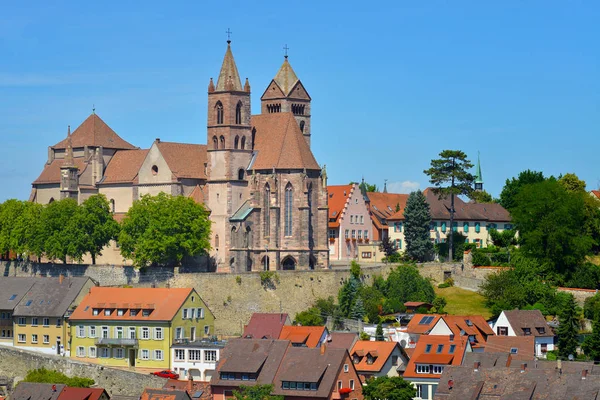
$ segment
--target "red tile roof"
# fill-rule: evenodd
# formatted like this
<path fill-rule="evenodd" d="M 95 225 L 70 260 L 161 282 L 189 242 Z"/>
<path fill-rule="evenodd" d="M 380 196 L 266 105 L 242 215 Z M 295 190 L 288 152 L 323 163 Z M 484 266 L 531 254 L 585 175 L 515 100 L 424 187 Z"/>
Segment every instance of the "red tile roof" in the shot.
<path fill-rule="evenodd" d="M 171 321 L 193 290 L 189 288 L 124 288 L 102 287 L 92 287 L 90 293 L 86 295 L 70 317 L 71 321 L 82 320 L 92 320 L 155 321 Z M 136 316 L 130 316 L 129 312 L 125 312 L 123 316 L 118 316 L 116 309 L 149 309 L 153 310 L 147 317 L 139 310 Z M 110 316 L 104 316 L 104 309 L 113 309 Z M 93 309 L 101 309 L 98 315 L 93 315 Z"/>
<path fill-rule="evenodd" d="M 339 227 L 340 222 L 340 217 L 344 210 L 353 190 L 358 185 L 330 185 L 327 187 L 328 195 L 329 219 L 328 223 L 330 228 Z"/>
<path fill-rule="evenodd" d="M 409 194 L 400 194 L 376 192 L 368 192 L 367 195 L 370 201 L 371 211 L 382 218 L 387 219 L 396 213 L 396 209 L 399 204 L 401 213 L 404 210 Z"/>
<path fill-rule="evenodd" d="M 34 184 L 60 183 L 61 179 L 61 168 L 65 163 L 65 159 L 55 159 L 49 164 L 45 164 L 44 168 L 42 172 L 39 176 L 33 183 Z M 85 163 L 83 158 L 74 158 L 74 163 L 77 167 L 79 171 L 78 173 L 80 176 L 87 167 L 87 164 Z"/>
<path fill-rule="evenodd" d="M 354 363 L 355 368 L 359 373 L 364 372 L 380 372 L 386 362 L 396 348 L 400 348 L 398 342 L 370 341 L 361 340 L 356 342 L 354 346 L 350 352 L 350 356 L 354 358 L 355 354 L 360 357 L 360 361 L 358 363 Z M 371 364 L 368 363 L 368 356 L 370 353 L 374 358 Z"/>
<path fill-rule="evenodd" d="M 105 170 L 103 179 L 100 184 L 119 183 L 130 183 L 135 182 L 141 166 L 148 153 L 147 149 L 143 150 L 123 150 L 117 151 L 109 162 Z"/>
<path fill-rule="evenodd" d="M 412 334 L 423 334 L 429 330 L 433 328 L 440 318 L 442 316 L 435 314 L 415 314 L 412 318 L 407 326 L 407 333 Z M 423 317 L 429 317 L 429 316 L 433 317 L 431 321 L 427 324 L 422 324 Z"/>
<path fill-rule="evenodd" d="M 97 400 L 101 398 L 103 394 L 106 394 L 106 398 L 108 398 L 108 394 L 106 392 L 103 388 L 90 388 L 68 387 L 64 387 L 57 400 Z"/>
<path fill-rule="evenodd" d="M 197 204 L 204 204 L 205 200 L 204 193 L 202 187 L 199 186 L 201 185 L 196 185 L 192 192 L 190 193 L 188 197 L 193 199 Z"/>
<path fill-rule="evenodd" d="M 310 348 L 314 348 L 317 347 L 326 329 L 324 326 L 283 326 L 279 338 L 281 340 L 290 340 L 293 344 L 301 343 Z"/>
<path fill-rule="evenodd" d="M 596 197 L 600 199 L 600 190 L 592 190 L 591 193 L 596 196 Z"/>
<path fill-rule="evenodd" d="M 416 363 L 428 364 L 449 365 L 461 365 L 468 343 L 466 339 L 456 337 L 451 341 L 449 336 L 437 335 L 423 335 L 418 341 L 404 373 L 404 378 L 422 378 L 439 379 L 441 375 L 430 373 L 416 373 Z M 439 344 L 443 346 L 440 352 L 438 352 Z M 454 346 L 453 352 L 450 351 L 453 344 Z M 428 346 L 430 351 L 427 352 Z"/>
<path fill-rule="evenodd" d="M 191 144 L 159 141 L 157 145 L 159 149 L 175 178 L 207 179 L 205 171 L 205 165 L 207 162 L 207 145 Z"/>
<path fill-rule="evenodd" d="M 444 315 L 442 318 L 454 334 L 457 337 L 461 336 L 461 331 L 465 333 L 468 336 L 475 336 L 475 342 L 471 344 L 473 348 L 485 347 L 487 341 L 489 336 L 493 336 L 494 332 L 487 322 L 481 315 L 463 316 Z M 466 322 L 469 321 L 470 325 Z"/>
<path fill-rule="evenodd" d="M 124 140 L 107 125 L 98 115 L 94 113 L 87 118 L 71 135 L 72 148 L 81 148 L 85 146 L 90 146 L 103 147 L 111 149 L 135 149 L 136 147 Z M 66 138 L 52 147 L 57 149 L 62 149 L 67 147 L 67 140 Z"/>
<path fill-rule="evenodd" d="M 486 353 L 506 353 L 510 354 L 512 359 L 517 360 L 534 360 L 534 350 L 535 340 L 533 336 L 497 336 L 495 335 L 488 338 L 484 351 Z M 510 350 L 516 348 L 516 352 Z"/>
<path fill-rule="evenodd" d="M 285 313 L 281 314 L 277 313 L 253 313 L 249 322 L 245 327 L 242 337 L 244 338 L 263 339 L 263 338 L 270 339 L 278 339 L 284 325 L 290 324 L 289 316 Z"/>

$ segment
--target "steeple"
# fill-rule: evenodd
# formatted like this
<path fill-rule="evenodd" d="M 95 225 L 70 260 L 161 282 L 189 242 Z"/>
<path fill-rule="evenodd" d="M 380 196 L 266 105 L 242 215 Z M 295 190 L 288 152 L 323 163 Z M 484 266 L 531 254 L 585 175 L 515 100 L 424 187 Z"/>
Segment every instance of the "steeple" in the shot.
<path fill-rule="evenodd" d="M 299 80 L 292 67 L 288 60 L 286 55 L 284 61 L 274 79 L 281 89 L 286 96 L 289 95 L 294 86 Z"/>
<path fill-rule="evenodd" d="M 232 42 L 228 40 L 227 48 L 222 65 L 220 73 L 218 78 L 216 87 L 216 91 L 242 91 L 242 86 L 240 78 L 234 58 L 232 53 L 230 43 Z"/>
<path fill-rule="evenodd" d="M 476 167 L 476 171 L 474 184 L 475 190 L 479 191 L 483 190 L 483 182 L 481 169 L 479 151 L 478 154 L 478 158 Z"/>
<path fill-rule="evenodd" d="M 386 180 L 385 178 L 384 183 L 383 193 L 388 193 L 387 190 L 387 178 Z"/>
<path fill-rule="evenodd" d="M 63 165 L 65 167 L 70 167 L 75 166 L 73 156 L 72 140 L 71 137 L 70 124 L 68 127 L 67 144 L 67 146 L 65 152 L 65 161 Z"/>

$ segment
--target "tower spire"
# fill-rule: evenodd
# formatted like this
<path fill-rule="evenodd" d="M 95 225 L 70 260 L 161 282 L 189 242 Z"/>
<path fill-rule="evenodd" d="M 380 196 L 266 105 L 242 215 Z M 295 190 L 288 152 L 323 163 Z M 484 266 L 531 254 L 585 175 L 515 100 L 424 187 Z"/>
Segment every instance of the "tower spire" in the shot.
<path fill-rule="evenodd" d="M 228 43 L 227 48 L 217 82 L 216 91 L 242 91 L 242 86 L 241 81 L 233 55 L 230 47 L 231 40 L 228 39 L 227 43 Z M 228 33 L 228 38 L 230 33 Z"/>
<path fill-rule="evenodd" d="M 73 154 L 72 141 L 71 137 L 70 124 L 68 127 L 67 145 L 65 153 L 65 161 L 64 166 L 73 166 L 74 164 Z"/>
<path fill-rule="evenodd" d="M 479 191 L 483 190 L 483 180 L 482 176 L 480 160 L 480 155 L 478 150 L 478 157 L 477 161 L 475 179 L 474 183 L 475 189 Z"/>

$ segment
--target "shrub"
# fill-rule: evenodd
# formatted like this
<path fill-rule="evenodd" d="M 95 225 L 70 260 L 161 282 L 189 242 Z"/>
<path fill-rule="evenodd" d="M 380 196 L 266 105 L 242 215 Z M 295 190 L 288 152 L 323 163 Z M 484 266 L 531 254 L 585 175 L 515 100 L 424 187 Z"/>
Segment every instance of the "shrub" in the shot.
<path fill-rule="evenodd" d="M 438 286 L 438 288 L 446 288 L 450 287 L 450 285 L 444 282 L 445 283 L 440 283 Z"/>
<path fill-rule="evenodd" d="M 52 370 L 48 370 L 44 368 L 29 370 L 23 382 L 45 383 L 60 384 L 64 384 L 71 387 L 80 387 L 87 388 L 92 386 L 96 382 L 92 379 L 79 377 L 70 377 L 58 371 Z"/>
<path fill-rule="evenodd" d="M 269 287 L 274 288 L 275 284 L 275 283 L 279 283 L 279 275 L 274 271 L 261 271 L 260 273 L 261 285 L 266 288 Z"/>
<path fill-rule="evenodd" d="M 455 283 L 453 278 L 451 277 L 447 278 L 444 282 L 445 283 L 450 287 L 454 286 Z"/>
<path fill-rule="evenodd" d="M 240 285 L 241 285 L 242 281 L 241 277 L 238 274 L 235 279 L 237 284 Z M 262 284 L 262 280 L 261 278 L 261 282 Z"/>

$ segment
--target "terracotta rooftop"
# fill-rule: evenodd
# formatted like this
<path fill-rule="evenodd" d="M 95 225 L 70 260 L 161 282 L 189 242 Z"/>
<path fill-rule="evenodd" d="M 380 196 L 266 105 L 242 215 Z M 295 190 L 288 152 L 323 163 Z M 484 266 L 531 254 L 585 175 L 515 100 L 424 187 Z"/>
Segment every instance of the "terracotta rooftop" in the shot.
<path fill-rule="evenodd" d="M 159 149 L 175 178 L 207 179 L 205 171 L 205 165 L 207 162 L 207 145 L 191 144 L 159 141 L 157 145 Z"/>
<path fill-rule="evenodd" d="M 441 374 L 427 373 L 416 373 L 416 364 L 461 365 L 465 352 L 469 346 L 467 341 L 463 338 L 455 337 L 452 341 L 449 336 L 435 335 L 423 335 L 418 341 L 404 373 L 404 378 L 421 378 L 438 379 Z"/>
<path fill-rule="evenodd" d="M 144 321 L 171 321 L 182 305 L 194 289 L 188 288 L 124 288 L 102 287 L 93 287 L 69 318 L 73 321 L 80 320 L 103 320 Z M 149 316 L 143 316 L 142 309 L 152 310 Z M 139 310 L 135 316 L 130 316 L 129 309 Z M 104 309 L 112 309 L 111 316 L 104 315 Z M 126 310 L 121 317 L 117 315 L 118 308 Z M 94 309 L 100 310 L 97 315 L 93 315 Z"/>
<path fill-rule="evenodd" d="M 242 338 L 264 339 L 278 339 L 284 325 L 290 325 L 289 315 L 285 313 L 281 314 L 277 313 L 253 313 L 247 326 L 245 326 Z"/>
<path fill-rule="evenodd" d="M 591 193 L 599 199 L 600 199 L 600 190 L 592 190 Z"/>
<path fill-rule="evenodd" d="M 212 397 L 209 382 L 201 381 L 179 380 L 172 379 L 168 379 L 166 383 L 164 384 L 163 389 L 185 390 L 192 399 L 193 400 L 212 400 Z"/>
<path fill-rule="evenodd" d="M 43 170 L 37 179 L 32 183 L 35 184 L 60 183 L 61 179 L 61 167 L 67 163 L 64 159 L 55 159 L 49 164 L 45 164 Z M 79 171 L 79 175 L 84 172 L 87 166 L 83 158 L 74 158 L 73 160 L 75 165 Z"/>
<path fill-rule="evenodd" d="M 350 351 L 358 339 L 359 338 L 358 333 L 354 332 L 332 332 L 328 335 L 327 344 L 328 348 L 343 348 Z"/>
<path fill-rule="evenodd" d="M 400 213 L 403 213 L 409 194 L 400 194 L 376 192 L 366 192 L 370 202 L 370 210 L 373 216 L 377 218 L 381 224 L 385 220 L 389 219 L 392 215 L 396 214 L 396 208 L 400 206 Z"/>
<path fill-rule="evenodd" d="M 441 318 L 447 325 L 457 338 L 463 333 L 468 336 L 474 336 L 475 341 L 470 344 L 474 348 L 485 347 L 488 337 L 494 335 L 494 332 L 485 319 L 480 315 L 464 316 L 446 315 Z"/>
<path fill-rule="evenodd" d="M 164 389 L 156 389 L 146 388 L 140 397 L 140 400 L 191 400 L 191 397 L 186 390 Z"/>
<path fill-rule="evenodd" d="M 359 373 L 364 372 L 379 372 L 382 368 L 395 349 L 400 347 L 399 343 L 395 342 L 377 341 L 369 341 L 361 340 L 356 342 L 349 354 L 354 360 L 356 355 L 360 361 L 353 364 Z M 372 362 L 370 364 L 368 355 L 371 355 Z"/>
<path fill-rule="evenodd" d="M 204 204 L 205 202 L 205 198 L 203 188 L 199 186 L 201 185 L 196 185 L 195 187 L 189 195 L 188 197 L 193 199 L 197 204 Z"/>
<path fill-rule="evenodd" d="M 110 398 L 106 392 L 103 388 L 90 388 L 68 387 L 64 387 L 60 395 L 58 400 L 99 400 L 102 396 L 104 394 L 106 398 Z"/>
<path fill-rule="evenodd" d="M 81 148 L 85 146 L 103 147 L 110 149 L 135 149 L 136 147 L 124 140 L 107 125 L 97 114 L 93 113 L 71 134 L 72 148 Z M 66 138 L 52 147 L 58 149 L 66 149 L 68 140 Z"/>
<path fill-rule="evenodd" d="M 251 117 L 251 123 L 256 131 L 254 149 L 256 153 L 256 157 L 249 169 L 258 170 L 287 169 L 296 169 L 321 170 L 305 139 L 293 114 L 289 112 L 279 113 L 255 115 Z"/>
<path fill-rule="evenodd" d="M 294 326 L 286 325 L 288 326 L 283 326 L 279 338 L 281 340 L 288 340 L 294 344 L 302 344 L 310 348 L 316 348 L 327 329 L 323 326 Z"/>
<path fill-rule="evenodd" d="M 552 337 L 554 333 L 547 323 L 541 312 L 538 310 L 513 310 L 509 311 L 503 311 L 503 312 L 514 331 L 517 336 Z M 528 329 L 530 333 L 526 333 Z"/>
<path fill-rule="evenodd" d="M 533 336 L 499 336 L 495 335 L 488 338 L 484 351 L 486 353 L 492 352 L 510 354 L 514 360 L 534 360 L 534 348 L 535 340 Z"/>
<path fill-rule="evenodd" d="M 327 187 L 328 195 L 329 219 L 329 228 L 338 227 L 340 223 L 339 220 L 354 189 L 359 187 L 357 185 L 330 185 Z"/>
<path fill-rule="evenodd" d="M 435 326 L 441 316 L 437 314 L 415 314 L 412 318 L 407 326 L 407 333 L 412 334 L 424 334 Z"/>
<path fill-rule="evenodd" d="M 48 383 L 40 383 L 20 382 L 15 388 L 11 396 L 11 400 L 57 400 L 65 386 L 64 384 L 57 384 L 55 385 Z M 53 385 L 55 389 L 53 391 Z"/>
<path fill-rule="evenodd" d="M 103 179 L 100 184 L 119 183 L 130 183 L 135 182 L 142 164 L 147 155 L 148 151 L 147 149 L 139 150 L 121 150 L 117 151 L 109 162 L 105 170 Z"/>

